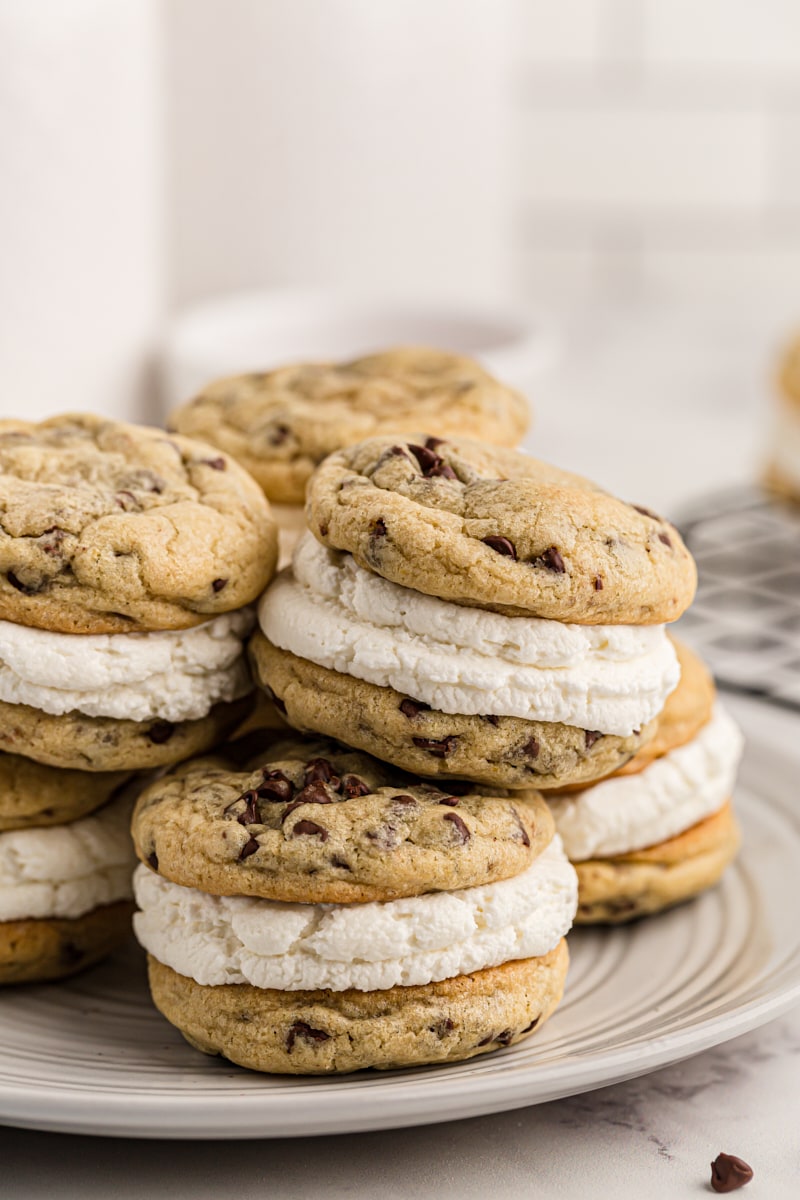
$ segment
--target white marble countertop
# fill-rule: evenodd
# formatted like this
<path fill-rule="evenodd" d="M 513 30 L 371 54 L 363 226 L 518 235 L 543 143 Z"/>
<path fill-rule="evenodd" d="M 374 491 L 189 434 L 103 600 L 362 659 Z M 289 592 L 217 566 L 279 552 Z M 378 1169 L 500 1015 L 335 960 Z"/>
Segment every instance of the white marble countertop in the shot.
<path fill-rule="evenodd" d="M 0 1195 L 29 1200 L 122 1200 L 166 1196 L 179 1200 L 333 1197 L 381 1200 L 429 1195 L 441 1199 L 549 1197 L 669 1200 L 709 1194 L 709 1163 L 721 1150 L 741 1156 L 753 1166 L 756 1178 L 742 1194 L 750 1200 L 795 1200 L 800 1194 L 800 1008 L 772 1024 L 674 1067 L 593 1093 L 495 1116 L 423 1128 L 297 1141 L 200 1143 L 108 1140 L 0 1129 Z M 567 332 L 563 369 L 536 385 L 537 423 L 528 445 L 537 454 L 596 477 L 628 499 L 673 511 L 698 493 L 752 477 L 765 443 L 767 420 L 766 354 L 781 330 L 781 321 L 744 312 L 710 316 L 668 310 L 606 314 Z M 739 699 L 732 704 L 759 737 L 796 745 L 800 770 L 800 717 Z"/>

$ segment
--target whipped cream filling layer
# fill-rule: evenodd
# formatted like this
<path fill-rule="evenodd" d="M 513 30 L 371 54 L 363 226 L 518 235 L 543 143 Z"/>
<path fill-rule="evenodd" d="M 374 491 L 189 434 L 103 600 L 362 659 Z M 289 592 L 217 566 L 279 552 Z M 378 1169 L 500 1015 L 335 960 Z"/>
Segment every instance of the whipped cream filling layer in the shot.
<path fill-rule="evenodd" d="M 681 833 L 719 810 L 731 796 L 743 747 L 743 735 L 732 718 L 718 702 L 711 719 L 692 741 L 657 759 L 639 773 L 606 779 L 581 792 L 547 798 L 567 854 L 575 862 L 627 853 L 657 844 Z"/>
<path fill-rule="evenodd" d="M 775 466 L 784 477 L 800 486 L 800 411 L 785 402 L 778 407 L 774 420 L 771 450 L 772 460 Z"/>
<path fill-rule="evenodd" d="M 94 908 L 132 897 L 132 874 L 135 862 L 129 828 L 133 799 L 118 797 L 97 813 L 66 825 L 0 833 L 0 921 L 54 918 L 77 918 Z"/>
<path fill-rule="evenodd" d="M 407 589 L 359 567 L 350 556 L 327 550 L 308 533 L 295 549 L 292 571 L 283 572 L 266 591 L 259 604 L 260 627 L 272 643 L 318 665 L 395 690 L 448 714 L 511 716 L 564 724 L 626 737 L 657 716 L 680 676 L 675 652 L 663 626 L 582 626 L 531 617 L 512 617 L 456 604 Z"/>
<path fill-rule="evenodd" d="M 0 620 L 0 700 L 17 704 L 25 704 L 56 716 L 75 710 L 90 716 L 142 721 L 154 718 L 177 722 L 205 717 L 216 702 L 233 700 L 251 689 L 241 644 L 255 622 L 251 608 L 220 615 L 208 622 L 185 630 L 105 635 L 63 634 Z"/>
<path fill-rule="evenodd" d="M 136 898 L 141 910 L 134 918 L 135 933 L 143 947 L 163 964 L 203 985 L 244 984 L 283 990 L 317 989 L 373 991 L 400 985 L 425 984 L 510 961 L 547 954 L 570 929 L 577 908 L 577 878 L 557 838 L 524 874 L 497 883 L 448 893 L 432 893 L 402 900 L 344 905 L 285 904 L 261 899 L 213 896 L 172 883 L 140 866 L 134 877 Z"/>

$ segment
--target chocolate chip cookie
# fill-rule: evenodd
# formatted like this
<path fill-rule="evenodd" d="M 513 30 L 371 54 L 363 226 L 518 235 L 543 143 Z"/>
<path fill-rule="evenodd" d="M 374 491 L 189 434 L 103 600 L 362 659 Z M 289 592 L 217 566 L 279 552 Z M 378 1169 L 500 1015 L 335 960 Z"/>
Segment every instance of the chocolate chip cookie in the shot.
<path fill-rule="evenodd" d="M 674 527 L 649 510 L 617 500 L 588 481 L 520 453 L 453 437 L 445 441 L 434 428 L 436 436 L 376 437 L 328 456 L 309 482 L 307 505 L 309 528 L 328 547 L 351 552 L 358 565 L 403 586 L 466 605 L 513 615 L 526 615 L 580 624 L 656 624 L 676 620 L 692 601 L 696 584 L 695 564 Z"/>
<path fill-rule="evenodd" d="M 171 425 L 182 434 L 200 438 L 230 453 L 257 479 L 270 499 L 286 504 L 303 504 L 307 480 L 318 463 L 336 449 L 389 430 L 408 432 L 424 426 L 448 434 L 462 433 L 500 445 L 516 446 L 527 428 L 530 413 L 524 397 L 498 382 L 472 359 L 438 350 L 407 346 L 349 361 L 296 364 L 266 373 L 253 373 L 216 381 L 172 415 Z"/>
<path fill-rule="evenodd" d="M 540 795 L 530 790 L 513 796 L 468 786 L 440 788 L 331 742 L 292 738 L 280 741 L 242 770 L 223 757 L 192 760 L 153 783 L 140 795 L 133 817 L 133 835 L 139 859 L 170 881 L 211 894 L 252 896 L 297 903 L 344 903 L 389 900 L 428 892 L 468 888 L 514 876 L 528 867 L 553 838 L 553 821 Z"/>
<path fill-rule="evenodd" d="M 126 941 L 130 935 L 134 905 L 127 900 L 99 907 L 77 918 L 48 918 L 0 922 L 0 985 L 8 985 L 51 981 L 69 977 L 100 961 Z"/>
<path fill-rule="evenodd" d="M 196 1049 L 255 1070 L 283 1074 L 336 1074 L 367 1068 L 387 1069 L 462 1060 L 515 1044 L 542 1026 L 561 1000 L 568 966 L 567 944 L 563 939 L 545 956 L 515 961 L 426 985 L 394 987 L 380 991 L 281 991 L 245 985 L 203 986 L 149 957 L 150 986 L 156 1006 Z"/>
<path fill-rule="evenodd" d="M 155 429 L 129 425 L 88 414 L 58 416 L 37 424 L 0 421 L 0 619 L 66 633 L 112 633 L 186 628 L 250 603 L 272 577 L 277 557 L 277 530 L 261 490 L 234 460 L 206 445 Z"/>
<path fill-rule="evenodd" d="M 57 825 L 76 820 L 102 807 L 129 780 L 130 774 L 123 772 L 111 772 L 91 773 L 79 770 L 65 770 L 43 765 L 19 755 L 0 752 L 0 831 Z"/>

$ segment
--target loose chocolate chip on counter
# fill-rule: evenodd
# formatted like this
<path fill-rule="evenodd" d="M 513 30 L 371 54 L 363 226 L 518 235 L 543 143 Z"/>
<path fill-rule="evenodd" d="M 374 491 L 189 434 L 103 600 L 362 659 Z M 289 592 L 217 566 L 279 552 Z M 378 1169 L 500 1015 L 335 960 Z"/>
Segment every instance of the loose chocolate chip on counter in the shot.
<path fill-rule="evenodd" d="M 496 536 L 492 535 L 481 539 L 484 544 L 499 554 L 510 557 L 516 561 L 517 557 L 516 547 L 508 538 L 501 536 Z"/>
<path fill-rule="evenodd" d="M 31 595 L 36 594 L 42 590 L 45 585 L 45 580 L 40 580 L 35 584 L 27 584 L 20 580 L 16 574 L 12 571 L 8 571 L 6 577 L 11 586 L 25 595 Z"/>
<path fill-rule="evenodd" d="M 451 823 L 453 827 L 455 841 L 461 844 L 465 844 L 470 840 L 471 836 L 470 831 L 461 817 L 456 812 L 449 812 L 444 815 L 443 819 Z"/>
<path fill-rule="evenodd" d="M 304 776 L 306 784 L 317 781 L 328 782 L 334 778 L 335 774 L 335 770 L 331 763 L 326 759 L 321 757 L 317 757 L 309 761 L 305 767 Z"/>
<path fill-rule="evenodd" d="M 347 799 L 351 799 L 356 797 L 370 794 L 370 789 L 368 785 L 358 777 L 352 774 L 344 774 L 341 779 L 341 791 L 343 796 Z"/>
<path fill-rule="evenodd" d="M 453 807 L 458 806 L 460 802 L 459 798 L 455 796 L 446 796 L 438 801 L 438 804 Z"/>
<path fill-rule="evenodd" d="M 241 850 L 238 856 L 238 861 L 243 861 L 245 860 L 257 852 L 259 848 L 259 842 L 253 837 L 251 837 Z"/>
<path fill-rule="evenodd" d="M 565 574 L 566 568 L 562 557 L 556 546 L 551 546 L 544 551 L 532 560 L 533 566 L 541 566 L 558 574 Z"/>
<path fill-rule="evenodd" d="M 603 586 L 604 587 L 602 578 L 599 576 L 594 576 L 594 589 L 597 591 L 603 590 Z"/>
<path fill-rule="evenodd" d="M 417 737 L 411 738 L 416 747 L 427 751 L 437 758 L 446 758 L 455 750 L 458 744 L 458 738 L 454 735 L 449 735 L 442 739 L 429 739 Z"/>
<path fill-rule="evenodd" d="M 527 831 L 519 813 L 515 807 L 512 807 L 511 811 L 520 833 L 520 839 L 525 847 L 530 847 L 530 839 Z"/>
<path fill-rule="evenodd" d="M 585 738 L 585 746 L 588 751 L 594 744 L 604 736 L 601 732 L 598 731 L 584 730 Z"/>
<path fill-rule="evenodd" d="M 378 538 L 386 536 L 387 532 L 387 528 L 383 518 L 378 518 L 373 524 L 370 530 L 370 533 L 373 538 Z"/>
<path fill-rule="evenodd" d="M 153 851 L 147 856 L 147 861 L 149 865 L 153 870 L 157 872 L 159 863 L 158 857 L 155 851 Z"/>
<path fill-rule="evenodd" d="M 214 593 L 218 593 L 226 587 L 228 580 L 224 578 L 218 578 L 212 581 L 212 588 Z"/>
<path fill-rule="evenodd" d="M 658 534 L 659 541 L 668 547 L 672 549 L 672 540 L 667 534 L 663 533 Z"/>
<path fill-rule="evenodd" d="M 220 456 L 210 459 L 206 459 L 200 460 L 202 465 L 205 465 L 215 470 L 221 471 L 226 469 L 226 460 Z"/>
<path fill-rule="evenodd" d="M 435 1034 L 440 1039 L 444 1039 L 445 1036 L 455 1028 L 454 1022 L 449 1018 L 443 1018 L 434 1024 L 429 1026 L 429 1030 Z"/>
<path fill-rule="evenodd" d="M 170 740 L 175 731 L 175 725 L 169 721 L 163 720 L 158 720 L 146 731 L 146 735 L 151 742 L 158 745 L 164 744 Z"/>
<path fill-rule="evenodd" d="M 292 828 L 292 837 L 307 836 L 318 836 L 324 842 L 328 840 L 329 834 L 326 829 L 315 822 L 308 820 L 301 820 Z"/>
<path fill-rule="evenodd" d="M 430 710 L 430 706 L 418 701 L 408 698 L 400 702 L 399 708 L 403 715 L 410 719 L 416 718 L 421 712 Z"/>
<path fill-rule="evenodd" d="M 287 1053 L 291 1053 L 298 1038 L 315 1043 L 322 1043 L 330 1040 L 331 1035 L 321 1030 L 314 1028 L 305 1022 L 301 1021 L 296 1021 L 290 1028 L 286 1037 L 286 1047 Z"/>
<path fill-rule="evenodd" d="M 264 781 L 256 790 L 259 798 L 276 802 L 284 802 L 290 800 L 294 793 L 294 788 L 291 782 L 281 771 L 264 772 Z"/>
<path fill-rule="evenodd" d="M 724 1153 L 720 1153 L 711 1165 L 711 1188 L 718 1193 L 727 1193 L 740 1189 L 752 1180 L 754 1173 L 751 1167 L 739 1157 Z"/>

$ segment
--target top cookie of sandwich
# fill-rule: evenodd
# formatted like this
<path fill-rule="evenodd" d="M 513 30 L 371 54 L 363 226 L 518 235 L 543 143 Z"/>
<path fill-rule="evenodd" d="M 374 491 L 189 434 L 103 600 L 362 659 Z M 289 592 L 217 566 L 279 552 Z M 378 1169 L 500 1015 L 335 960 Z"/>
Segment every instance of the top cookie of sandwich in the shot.
<path fill-rule="evenodd" d="M 579 624 L 658 624 L 676 619 L 691 603 L 697 582 L 694 562 L 674 527 L 648 510 L 617 500 L 590 482 L 518 452 L 457 438 L 448 441 L 420 434 L 405 440 L 385 435 L 336 452 L 321 464 L 308 486 L 307 514 L 311 530 L 324 545 L 351 553 L 359 565 L 401 585 L 451 601 L 513 615 L 526 615 Z"/>
<path fill-rule="evenodd" d="M 248 374 L 216 381 L 171 416 L 172 426 L 183 434 L 200 437 L 230 453 L 256 478 L 272 501 L 302 505 L 307 481 L 317 464 L 336 449 L 391 430 L 407 432 L 423 427 L 485 439 L 498 445 L 513 446 L 520 440 L 529 422 L 528 402 L 518 393 L 498 382 L 472 359 L 432 349 L 407 346 L 347 362 L 296 364 L 265 373 Z"/>
<path fill-rule="evenodd" d="M 186 628 L 253 601 L 271 577 L 277 560 L 277 529 L 262 491 L 238 464 L 207 445 L 151 428 L 129 425 L 90 414 L 69 414 L 36 424 L 0 420 L 0 619 L 67 633 L 110 633 Z"/>

